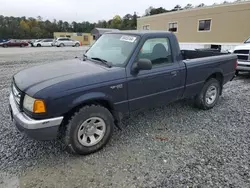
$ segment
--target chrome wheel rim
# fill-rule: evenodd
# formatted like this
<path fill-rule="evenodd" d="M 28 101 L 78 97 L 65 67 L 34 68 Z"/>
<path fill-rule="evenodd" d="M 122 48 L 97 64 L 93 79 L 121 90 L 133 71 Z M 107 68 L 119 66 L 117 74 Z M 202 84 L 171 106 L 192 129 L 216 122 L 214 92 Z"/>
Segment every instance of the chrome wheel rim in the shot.
<path fill-rule="evenodd" d="M 78 130 L 78 141 L 84 146 L 92 146 L 97 144 L 101 141 L 105 134 L 106 130 L 106 125 L 103 119 L 102 119 L 98 117 L 92 117 L 90 118 L 89 118 L 82 123 Z"/>
<path fill-rule="evenodd" d="M 211 105 L 212 104 L 215 102 L 217 96 L 217 92 L 218 92 L 216 87 L 212 85 L 212 86 L 209 87 L 206 93 L 206 99 L 205 99 L 207 104 Z"/>

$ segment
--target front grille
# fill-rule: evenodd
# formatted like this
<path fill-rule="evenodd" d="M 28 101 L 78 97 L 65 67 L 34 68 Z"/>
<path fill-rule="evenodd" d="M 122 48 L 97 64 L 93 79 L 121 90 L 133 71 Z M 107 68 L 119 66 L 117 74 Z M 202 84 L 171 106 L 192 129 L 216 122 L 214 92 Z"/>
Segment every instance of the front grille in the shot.
<path fill-rule="evenodd" d="M 241 67 L 250 67 L 250 65 L 248 65 L 240 64 Z"/>
<path fill-rule="evenodd" d="M 247 61 L 249 57 L 249 55 L 237 55 L 237 56 L 239 60 L 243 60 Z"/>
<path fill-rule="evenodd" d="M 245 61 L 249 61 L 250 59 L 250 50 L 235 50 L 234 53 L 235 54 L 237 55 L 239 61 L 240 60 Z"/>
<path fill-rule="evenodd" d="M 15 100 L 19 107 L 20 107 L 21 100 L 22 94 L 22 92 L 16 87 L 14 83 L 12 85 L 12 90 L 13 96 Z"/>
<path fill-rule="evenodd" d="M 248 55 L 249 54 L 249 50 L 235 50 L 234 53 L 239 54 L 244 54 Z"/>

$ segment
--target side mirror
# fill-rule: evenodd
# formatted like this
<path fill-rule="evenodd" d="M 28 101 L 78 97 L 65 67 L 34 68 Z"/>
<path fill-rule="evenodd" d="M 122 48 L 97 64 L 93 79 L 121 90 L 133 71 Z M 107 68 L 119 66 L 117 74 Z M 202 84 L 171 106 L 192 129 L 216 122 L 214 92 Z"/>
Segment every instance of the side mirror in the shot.
<path fill-rule="evenodd" d="M 134 65 L 132 69 L 132 71 L 137 73 L 138 72 L 141 70 L 151 70 L 152 68 L 152 62 L 148 59 L 140 59 L 135 63 L 134 64 Z"/>

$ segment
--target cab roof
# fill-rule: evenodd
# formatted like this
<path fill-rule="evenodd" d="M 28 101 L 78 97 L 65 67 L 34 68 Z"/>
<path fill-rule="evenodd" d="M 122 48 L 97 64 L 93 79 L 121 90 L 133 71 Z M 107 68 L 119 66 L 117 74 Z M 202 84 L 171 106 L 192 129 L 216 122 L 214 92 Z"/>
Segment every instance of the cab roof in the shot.
<path fill-rule="evenodd" d="M 116 31 L 104 33 L 106 34 L 110 33 L 119 34 L 124 34 L 137 35 L 141 36 L 148 35 L 166 34 L 167 35 L 175 35 L 172 32 L 155 30 L 156 31 L 152 30 L 126 30 L 122 31 Z"/>

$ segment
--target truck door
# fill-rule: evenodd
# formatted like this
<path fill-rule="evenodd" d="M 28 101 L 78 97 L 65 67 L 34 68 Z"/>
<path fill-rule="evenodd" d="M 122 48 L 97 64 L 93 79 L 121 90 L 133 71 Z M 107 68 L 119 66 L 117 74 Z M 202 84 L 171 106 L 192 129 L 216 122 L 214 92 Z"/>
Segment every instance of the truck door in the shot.
<path fill-rule="evenodd" d="M 152 64 L 152 70 L 142 70 L 135 74 L 131 73 L 131 71 L 128 71 L 128 91 L 129 107 L 131 111 L 139 110 L 140 109 L 158 106 L 168 103 L 177 99 L 184 86 L 182 84 L 183 75 L 179 72 L 180 66 L 178 62 L 174 62 L 171 51 L 170 42 L 168 38 L 153 38 L 147 39 L 143 45 L 141 50 L 136 59 L 145 58 L 151 60 Z"/>

